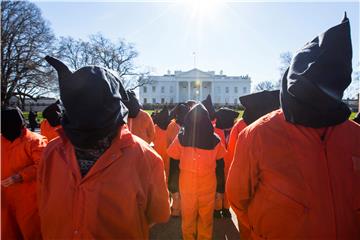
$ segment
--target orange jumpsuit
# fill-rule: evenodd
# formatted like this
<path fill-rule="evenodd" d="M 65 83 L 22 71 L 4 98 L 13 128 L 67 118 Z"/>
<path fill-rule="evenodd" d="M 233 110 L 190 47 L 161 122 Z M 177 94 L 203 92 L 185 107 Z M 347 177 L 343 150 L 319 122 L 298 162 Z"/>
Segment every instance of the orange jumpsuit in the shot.
<path fill-rule="evenodd" d="M 49 123 L 48 120 L 45 119 L 41 122 L 40 127 L 40 131 L 41 135 L 45 136 L 48 140 L 49 141 L 50 141 L 55 138 L 59 136 L 57 131 L 56 130 L 61 127 L 60 125 L 56 127 L 52 127 Z"/>
<path fill-rule="evenodd" d="M 213 150 L 207 150 L 190 147 L 185 147 L 181 145 L 177 137 L 175 139 L 168 149 L 168 154 L 171 158 L 180 160 L 179 168 L 180 168 L 179 186 L 181 198 L 182 231 L 183 239 L 195 239 L 195 238 L 197 232 L 197 239 L 212 239 L 213 216 L 217 181 L 215 172 L 216 166 L 216 160 L 222 159 L 225 155 L 226 151 L 224 146 L 219 142 Z"/>
<path fill-rule="evenodd" d="M 39 175 L 39 193 L 38 198 L 42 232 L 44 239 L 147 239 L 149 235 L 149 225 L 158 222 L 166 222 L 170 214 L 169 199 L 165 180 L 164 167 L 161 158 L 144 141 L 130 133 L 124 125 L 109 147 L 85 176 L 81 177 L 78 163 L 75 155 L 73 146 L 61 130 L 60 137 L 50 142 L 44 153 Z"/>
<path fill-rule="evenodd" d="M 289 123 L 285 120 L 282 110 L 277 110 L 261 118 L 241 132 L 237 143 L 235 157 L 230 169 L 226 189 L 230 203 L 236 214 L 244 232 L 250 234 L 253 239 L 360 239 L 360 126 L 348 120 L 340 124 L 326 128 L 323 136 L 319 135 L 319 130 Z"/>
<path fill-rule="evenodd" d="M 1 135 L 1 178 L 3 180 L 17 173 L 21 175 L 23 180 L 21 183 L 16 183 L 8 187 L 1 187 L 1 233 L 2 239 L 41 239 L 40 222 L 36 200 L 36 181 L 37 167 L 39 163 L 43 149 L 46 147 L 47 142 L 46 138 L 27 129 L 23 129 L 20 137 L 11 142 Z"/>
<path fill-rule="evenodd" d="M 146 112 L 141 109 L 140 110 L 138 114 L 135 118 L 128 118 L 128 127 L 132 134 L 133 134 L 139 137 L 148 143 L 151 143 L 154 139 L 155 133 L 155 129 L 153 121 L 150 115 Z"/>
<path fill-rule="evenodd" d="M 175 120 L 172 120 L 168 126 L 166 132 L 167 142 L 167 146 L 171 146 L 170 145 L 173 141 L 179 132 L 180 128 L 180 127 L 176 122 Z"/>
<path fill-rule="evenodd" d="M 235 123 L 230 133 L 229 141 L 227 147 L 227 153 L 224 159 L 225 165 L 224 172 L 225 170 L 225 178 L 227 179 L 228 174 L 231 164 L 233 160 L 235 148 L 239 133 L 245 128 L 247 127 L 247 125 L 243 119 L 241 119 Z M 224 198 L 224 203 L 223 201 L 224 208 L 228 209 L 231 207 L 230 206 L 226 192 L 225 191 Z"/>
<path fill-rule="evenodd" d="M 154 144 L 154 148 L 159 155 L 161 156 L 164 163 L 165 172 L 168 179 L 169 173 L 169 160 L 166 150 L 167 152 L 167 143 L 166 130 L 161 129 L 159 126 L 155 125 L 155 133 Z"/>
<path fill-rule="evenodd" d="M 166 131 L 167 147 L 170 146 L 173 141 L 176 137 L 179 132 L 180 128 L 180 125 L 177 124 L 175 120 L 172 120 L 168 126 Z M 180 216 L 181 212 L 181 204 L 180 195 L 177 191 L 176 193 L 171 193 L 172 201 L 171 210 L 173 211 L 171 212 L 172 216 Z"/>

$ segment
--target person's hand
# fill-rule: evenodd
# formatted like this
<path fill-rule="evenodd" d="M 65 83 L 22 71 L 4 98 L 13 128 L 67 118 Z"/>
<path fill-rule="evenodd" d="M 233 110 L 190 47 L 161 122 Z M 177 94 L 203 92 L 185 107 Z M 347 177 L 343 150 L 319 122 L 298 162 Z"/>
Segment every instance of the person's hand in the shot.
<path fill-rule="evenodd" d="M 21 175 L 20 174 L 16 174 L 14 175 L 13 175 L 1 181 L 1 185 L 4 187 L 8 187 L 16 183 L 19 183 L 23 181 L 21 180 L 23 180 Z"/>

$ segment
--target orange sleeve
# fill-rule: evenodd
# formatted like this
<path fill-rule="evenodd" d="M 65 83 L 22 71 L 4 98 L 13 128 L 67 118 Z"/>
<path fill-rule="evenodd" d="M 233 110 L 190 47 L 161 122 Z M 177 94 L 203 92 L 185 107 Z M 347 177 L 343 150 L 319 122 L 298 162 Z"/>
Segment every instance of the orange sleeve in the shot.
<path fill-rule="evenodd" d="M 155 126 L 151 117 L 148 113 L 145 112 L 147 120 L 146 118 L 146 120 L 148 123 L 147 130 L 146 128 L 148 139 L 149 139 L 149 143 L 153 142 L 154 141 L 155 133 Z"/>
<path fill-rule="evenodd" d="M 152 164 L 151 172 L 150 187 L 147 206 L 146 214 L 149 225 L 154 223 L 167 222 L 170 215 L 170 210 L 169 193 L 167 189 L 165 172 L 164 171 L 164 166 L 163 162 L 159 156 L 149 151 L 147 154 Z"/>
<path fill-rule="evenodd" d="M 216 160 L 221 159 L 223 159 L 224 158 L 226 154 L 226 150 L 222 142 L 219 142 L 217 146 L 216 159 Z"/>
<path fill-rule="evenodd" d="M 39 165 L 42 153 L 47 144 L 47 142 L 46 138 L 41 136 L 37 138 L 33 139 L 27 143 L 27 145 L 26 149 L 27 153 L 31 158 L 34 164 L 33 164 L 22 169 L 19 173 L 22 177 L 24 182 L 30 181 L 35 179 L 36 178 L 37 170 L 38 165 Z"/>
<path fill-rule="evenodd" d="M 176 137 L 167 150 L 168 156 L 171 158 L 179 160 L 181 156 L 181 146 L 177 137 Z"/>
<path fill-rule="evenodd" d="M 239 126 L 241 123 L 239 120 L 234 126 L 231 131 L 230 134 L 228 146 L 228 158 L 232 160 L 234 156 L 234 152 L 235 148 L 239 133 Z"/>
<path fill-rule="evenodd" d="M 45 136 L 46 132 L 46 128 L 45 130 L 46 127 L 45 124 L 46 126 L 46 121 L 48 120 L 44 119 L 40 124 L 40 134 L 44 136 Z"/>
<path fill-rule="evenodd" d="M 254 153 L 250 144 L 253 142 L 253 138 L 246 137 L 248 131 L 242 131 L 239 136 L 235 149 L 235 153 L 233 161 L 229 171 L 226 186 L 226 193 L 231 206 L 235 212 L 237 216 L 239 223 L 240 227 L 245 231 L 249 231 L 249 224 L 248 220 L 247 211 L 248 205 L 254 193 L 258 180 L 257 181 L 258 171 L 257 164 L 258 160 L 257 155 L 261 148 L 260 144 L 252 145 L 257 147 Z"/>

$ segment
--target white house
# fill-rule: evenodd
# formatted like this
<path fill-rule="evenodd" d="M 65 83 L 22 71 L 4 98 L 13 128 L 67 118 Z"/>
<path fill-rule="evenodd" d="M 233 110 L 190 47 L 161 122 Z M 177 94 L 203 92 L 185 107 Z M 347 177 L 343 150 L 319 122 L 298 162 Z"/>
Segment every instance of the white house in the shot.
<path fill-rule="evenodd" d="M 214 104 L 229 105 L 239 104 L 239 97 L 250 93 L 251 85 L 251 79 L 248 75 L 244 76 L 225 76 L 221 70 L 219 75 L 212 71 L 205 72 L 195 68 L 189 71 L 176 71 L 172 75 L 169 71 L 167 75 L 159 76 L 150 76 L 150 84 L 140 87 L 139 96 L 141 103 L 146 104 L 154 104 L 159 103 L 163 104 L 168 103 L 174 103 L 183 102 L 191 99 L 200 101 L 206 98 L 209 93 Z"/>

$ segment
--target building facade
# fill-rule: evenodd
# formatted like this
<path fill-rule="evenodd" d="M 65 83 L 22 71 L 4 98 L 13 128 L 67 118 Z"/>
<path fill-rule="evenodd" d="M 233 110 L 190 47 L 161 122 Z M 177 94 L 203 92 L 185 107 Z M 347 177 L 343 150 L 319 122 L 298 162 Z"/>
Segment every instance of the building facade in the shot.
<path fill-rule="evenodd" d="M 222 70 L 219 75 L 212 71 L 205 72 L 195 68 L 189 71 L 175 71 L 172 75 L 169 71 L 168 74 L 161 76 L 150 76 L 150 84 L 140 87 L 139 92 L 139 97 L 142 104 L 161 104 L 185 102 L 190 99 L 200 101 L 206 98 L 209 93 L 214 104 L 225 105 L 238 105 L 240 96 L 249 94 L 251 89 L 251 80 L 249 76 L 227 76 L 222 73 Z"/>

